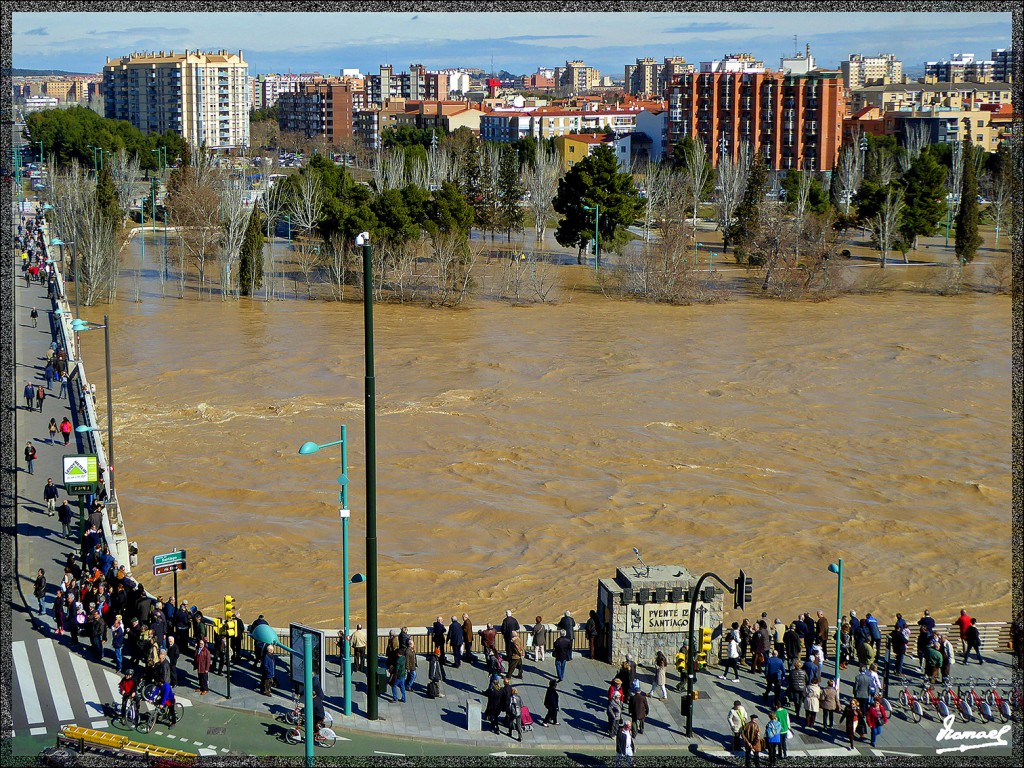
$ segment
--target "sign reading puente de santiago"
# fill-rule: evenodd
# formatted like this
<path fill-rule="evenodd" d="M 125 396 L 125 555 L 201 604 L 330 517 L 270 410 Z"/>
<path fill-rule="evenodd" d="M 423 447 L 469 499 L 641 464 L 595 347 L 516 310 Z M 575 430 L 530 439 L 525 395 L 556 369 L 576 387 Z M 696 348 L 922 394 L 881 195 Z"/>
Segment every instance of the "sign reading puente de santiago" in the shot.
<path fill-rule="evenodd" d="M 99 479 L 97 457 L 93 455 L 64 455 L 63 460 L 63 484 L 67 492 L 74 495 L 86 495 L 96 492 Z"/>

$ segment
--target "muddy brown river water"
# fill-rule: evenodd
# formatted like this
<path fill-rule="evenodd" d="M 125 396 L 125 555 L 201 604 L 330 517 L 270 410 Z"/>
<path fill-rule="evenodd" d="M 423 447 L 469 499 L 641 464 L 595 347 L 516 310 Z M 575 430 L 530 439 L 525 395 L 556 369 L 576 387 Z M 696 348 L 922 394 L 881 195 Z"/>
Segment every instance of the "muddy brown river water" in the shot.
<path fill-rule="evenodd" d="M 518 308 L 487 301 L 457 312 L 387 304 L 376 306 L 378 513 L 381 626 L 395 626 L 468 611 L 478 622 L 499 617 L 507 606 L 528 619 L 593 608 L 597 580 L 632 562 L 635 545 L 650 564 L 672 563 L 731 576 L 742 566 L 755 580 L 753 611 L 791 617 L 800 610 L 835 610 L 835 578 L 825 568 L 839 556 L 846 566 L 844 605 L 884 616 L 926 608 L 947 621 L 964 605 L 980 620 L 1009 619 L 1011 566 L 1011 305 L 1008 297 L 974 294 L 951 298 L 912 293 L 845 297 L 825 303 L 784 303 L 742 298 L 714 306 L 652 306 L 578 293 L 559 305 Z M 341 536 L 337 513 L 338 449 L 300 457 L 301 442 L 337 440 L 341 423 L 348 425 L 354 572 L 364 570 L 364 441 L 362 314 L 360 303 L 218 301 L 152 297 L 136 304 L 127 283 L 117 304 L 82 311 L 89 320 L 111 312 L 118 485 L 130 537 L 139 541 L 143 574 L 153 555 L 179 546 L 190 553 L 180 595 L 211 610 L 230 592 L 248 621 L 261 611 L 277 626 L 293 620 L 330 628 L 341 624 Z M 92 378 L 104 394 L 102 336 L 85 334 L 82 341 Z M 152 592 L 170 592 L 168 577 L 143 579 Z M 352 588 L 355 621 L 364 609 L 362 589 Z"/>

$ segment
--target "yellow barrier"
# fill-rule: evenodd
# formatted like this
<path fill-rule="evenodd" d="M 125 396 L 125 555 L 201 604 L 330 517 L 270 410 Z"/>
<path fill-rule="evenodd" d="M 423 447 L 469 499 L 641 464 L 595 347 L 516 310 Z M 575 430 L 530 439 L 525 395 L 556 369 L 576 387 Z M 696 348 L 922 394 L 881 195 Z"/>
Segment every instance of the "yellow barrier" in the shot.
<path fill-rule="evenodd" d="M 192 761 L 198 756 L 194 753 L 134 741 L 123 735 L 71 725 L 64 725 L 61 730 L 61 738 L 76 741 L 82 750 L 88 747 L 96 747 L 185 761 Z"/>

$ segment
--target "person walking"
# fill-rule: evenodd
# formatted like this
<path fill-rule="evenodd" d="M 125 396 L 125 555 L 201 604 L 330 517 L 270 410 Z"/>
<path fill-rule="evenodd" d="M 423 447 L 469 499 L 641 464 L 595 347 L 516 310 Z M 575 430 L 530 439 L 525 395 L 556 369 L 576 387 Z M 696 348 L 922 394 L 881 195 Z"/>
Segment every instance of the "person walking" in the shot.
<path fill-rule="evenodd" d="M 32 328 L 36 328 L 38 325 L 38 311 L 36 307 L 32 307 L 30 314 L 30 318 L 32 322 Z"/>
<path fill-rule="evenodd" d="M 483 717 L 494 733 L 499 733 L 499 721 L 501 710 L 501 701 L 503 693 L 503 689 L 498 679 L 493 679 L 490 684 L 486 692 L 487 703 Z"/>
<path fill-rule="evenodd" d="M 883 726 L 887 723 L 888 717 L 881 703 L 881 696 L 877 694 L 867 713 L 866 718 L 867 725 L 870 729 L 871 737 L 870 742 L 873 749 L 876 745 L 877 737 L 881 735 L 883 730 Z"/>
<path fill-rule="evenodd" d="M 984 661 L 980 653 L 981 643 L 980 633 L 977 627 L 977 622 L 975 618 L 970 618 L 970 624 L 965 632 L 965 645 L 964 666 L 968 663 L 970 652 L 974 649 L 979 664 L 984 666 Z"/>
<path fill-rule="evenodd" d="M 86 626 L 91 646 L 95 655 L 95 661 L 101 664 L 103 657 L 103 643 L 104 627 L 103 622 L 98 610 L 93 610 L 87 621 Z"/>
<path fill-rule="evenodd" d="M 428 682 L 436 685 L 438 693 L 438 698 L 445 698 L 444 688 L 442 684 L 446 681 L 446 676 L 439 659 L 439 653 L 436 648 L 434 653 L 428 656 Z"/>
<path fill-rule="evenodd" d="M 512 647 L 512 636 L 513 632 L 517 632 L 520 628 L 519 622 L 513 615 L 513 611 L 509 608 L 500 626 L 501 633 L 505 642 L 505 651 L 506 659 L 509 659 Z"/>
<path fill-rule="evenodd" d="M 169 634 L 166 640 L 167 645 L 166 648 L 167 659 L 169 664 L 170 676 L 170 684 L 175 687 L 178 685 L 178 672 L 177 665 L 180 655 L 180 648 L 173 634 Z"/>
<path fill-rule="evenodd" d="M 56 376 L 56 368 L 52 362 L 48 362 L 44 370 L 44 377 L 47 387 L 47 391 L 52 391 L 52 383 Z"/>
<path fill-rule="evenodd" d="M 37 601 L 38 607 L 38 612 L 41 616 L 44 611 L 44 604 L 46 592 L 46 587 L 47 583 L 44 569 L 40 568 L 37 573 L 37 576 L 34 582 L 33 594 Z"/>
<path fill-rule="evenodd" d="M 644 728 L 646 719 L 649 713 L 649 707 L 646 695 L 639 687 L 639 682 L 635 682 L 636 687 L 632 694 L 630 701 L 630 713 L 633 733 L 640 735 L 644 733 Z"/>
<path fill-rule="evenodd" d="M 269 646 L 264 657 L 261 666 L 261 693 L 265 696 L 271 696 L 273 687 L 276 680 L 276 655 L 274 646 Z"/>
<path fill-rule="evenodd" d="M 740 658 L 739 649 L 739 643 L 735 633 L 730 633 L 728 641 L 727 657 L 723 661 L 723 671 L 718 679 L 726 680 L 730 669 L 734 672 L 735 680 L 739 681 L 739 662 Z"/>
<path fill-rule="evenodd" d="M 559 700 L 559 693 L 557 689 L 558 680 L 552 679 L 549 683 L 544 700 L 544 705 L 546 709 L 546 713 L 541 725 L 545 727 L 558 724 Z"/>
<path fill-rule="evenodd" d="M 26 406 L 29 410 L 33 410 L 33 403 L 35 396 L 35 389 L 31 382 L 26 382 L 23 394 L 26 402 Z"/>
<path fill-rule="evenodd" d="M 783 759 L 788 759 L 788 740 L 790 736 L 790 725 L 788 709 L 782 703 L 780 699 L 776 699 L 773 704 L 775 714 L 780 724 L 779 756 Z"/>
<path fill-rule="evenodd" d="M 47 479 L 46 483 L 43 490 L 43 498 L 45 502 L 48 516 L 54 516 L 56 511 L 56 506 L 59 495 L 59 489 L 54 485 L 52 477 Z"/>
<path fill-rule="evenodd" d="M 812 680 L 807 684 L 805 691 L 806 725 L 808 729 L 814 727 L 817 715 L 820 708 L 820 701 L 822 690 L 816 681 Z"/>
<path fill-rule="evenodd" d="M 565 630 L 566 634 L 570 642 L 570 647 L 569 660 L 572 660 L 572 652 L 574 648 L 574 636 L 576 629 L 576 623 L 572 616 L 571 612 L 566 610 L 556 626 L 557 629 Z"/>
<path fill-rule="evenodd" d="M 565 676 L 566 664 L 570 657 L 571 653 L 571 642 L 567 637 L 565 630 L 559 630 L 559 637 L 554 643 L 552 652 L 555 662 L 555 670 L 558 683 L 563 681 Z"/>
<path fill-rule="evenodd" d="M 211 655 L 204 638 L 201 636 L 198 638 L 196 651 L 193 659 L 193 663 L 198 677 L 198 688 L 200 695 L 205 695 L 209 690 L 208 686 L 209 674 L 211 666 Z"/>
<path fill-rule="evenodd" d="M 834 728 L 834 719 L 835 713 L 840 709 L 839 693 L 834 680 L 829 680 L 827 684 L 821 691 L 820 702 L 820 706 L 822 714 L 822 729 L 830 731 Z"/>
<path fill-rule="evenodd" d="M 801 706 L 803 705 L 805 697 L 805 690 L 807 686 L 807 675 L 803 668 L 797 665 L 790 671 L 789 680 L 789 695 L 793 703 L 795 717 L 799 718 Z"/>
<path fill-rule="evenodd" d="M 538 615 L 531 630 L 532 634 L 532 645 L 534 653 L 534 661 L 539 662 L 543 661 L 545 656 L 546 632 L 542 617 Z"/>
<path fill-rule="evenodd" d="M 727 715 L 727 720 L 732 737 L 730 752 L 735 753 L 740 752 L 742 741 L 742 731 L 749 720 L 747 713 L 740 700 L 735 700 L 732 709 L 730 709 Z"/>
<path fill-rule="evenodd" d="M 392 690 L 393 702 L 398 702 L 398 692 L 401 691 L 401 703 L 406 703 L 407 699 L 406 694 L 406 685 L 407 665 L 405 649 L 401 649 L 397 657 L 393 668 L 391 680 L 389 681 Z M 435 651 L 439 648 L 435 648 Z"/>
<path fill-rule="evenodd" d="M 51 418 L 48 425 L 49 441 L 50 446 L 55 444 L 55 438 L 58 430 L 58 426 L 56 422 L 55 418 Z"/>
<path fill-rule="evenodd" d="M 783 684 L 785 672 L 785 664 L 778 649 L 776 649 L 766 663 L 764 672 L 766 685 L 765 692 L 766 699 L 770 701 L 782 697 Z"/>
<path fill-rule="evenodd" d="M 768 755 L 768 764 L 769 768 L 773 768 L 777 759 L 781 756 L 779 755 L 781 744 L 781 726 L 775 711 L 769 712 L 769 719 L 765 726 L 765 740 L 767 745 Z"/>
<path fill-rule="evenodd" d="M 34 462 L 37 457 L 37 451 L 31 442 L 27 442 L 24 451 L 24 455 L 28 474 L 34 474 Z"/>
<path fill-rule="evenodd" d="M 64 440 L 64 446 L 69 446 L 70 438 L 72 431 L 72 425 L 70 420 L 65 416 L 59 426 L 59 430 Z"/>
<path fill-rule="evenodd" d="M 622 723 L 622 695 L 620 691 L 615 691 L 610 697 L 609 702 L 606 708 L 606 713 L 608 721 L 608 727 L 607 736 L 614 738 Z"/>
<path fill-rule="evenodd" d="M 447 640 L 453 654 L 453 667 L 458 668 L 461 666 L 463 654 L 463 647 L 464 639 L 462 626 L 457 617 L 453 615 L 447 633 Z"/>
<path fill-rule="evenodd" d="M 656 689 L 661 688 L 661 700 L 667 700 L 667 675 L 668 659 L 662 651 L 658 650 L 656 654 L 655 663 L 655 677 L 651 687 L 650 695 L 653 696 Z"/>
<path fill-rule="evenodd" d="M 37 409 L 41 413 L 43 409 L 43 403 L 46 397 L 46 393 L 42 386 L 38 385 L 36 388 L 35 397 Z"/>
<path fill-rule="evenodd" d="M 508 648 L 508 656 L 509 660 L 508 669 L 508 676 L 511 678 L 523 679 L 523 662 L 524 650 L 523 643 L 518 631 L 513 631 L 511 635 L 511 644 Z"/>
<path fill-rule="evenodd" d="M 743 744 L 745 760 L 745 766 L 749 767 L 751 763 L 751 756 L 753 756 L 755 766 L 760 766 L 760 753 L 763 747 L 762 742 L 760 726 L 758 722 L 758 716 L 754 713 L 741 731 L 741 736 Z"/>
<path fill-rule="evenodd" d="M 631 724 L 628 722 L 623 723 L 616 736 L 616 760 L 615 764 L 617 768 L 624 762 L 631 767 L 634 765 L 634 751 L 635 747 L 632 734 Z"/>
<path fill-rule="evenodd" d="M 362 673 L 366 672 L 367 642 L 367 635 L 366 631 L 361 624 L 357 623 L 356 628 L 351 634 L 350 638 L 354 659 L 354 671 Z"/>
<path fill-rule="evenodd" d="M 858 734 L 863 736 L 866 732 L 866 725 L 863 715 L 868 711 L 873 694 L 873 682 L 867 667 L 862 666 L 853 683 L 853 697 L 858 701 Z"/>
<path fill-rule="evenodd" d="M 417 676 L 417 657 L 414 644 L 410 642 L 405 648 L 406 666 L 406 676 L 405 687 L 407 691 L 411 692 Z"/>
<path fill-rule="evenodd" d="M 473 661 L 472 649 L 474 633 L 472 621 L 468 615 L 464 613 L 462 619 L 463 640 L 465 644 L 465 656 L 469 661 Z"/>

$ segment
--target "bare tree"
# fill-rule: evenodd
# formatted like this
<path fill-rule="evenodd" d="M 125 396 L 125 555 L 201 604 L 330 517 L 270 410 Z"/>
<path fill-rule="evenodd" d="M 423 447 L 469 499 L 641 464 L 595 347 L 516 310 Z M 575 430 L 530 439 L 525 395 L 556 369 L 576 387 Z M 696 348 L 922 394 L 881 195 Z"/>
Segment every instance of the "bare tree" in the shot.
<path fill-rule="evenodd" d="M 265 301 L 275 297 L 278 286 L 278 278 L 275 255 L 275 237 L 273 231 L 280 218 L 285 212 L 286 204 L 282 186 L 278 184 L 272 184 L 264 192 L 260 198 L 259 203 L 265 214 L 267 230 L 267 246 L 264 250 L 264 287 Z"/>
<path fill-rule="evenodd" d="M 542 241 L 546 231 L 547 221 L 553 212 L 552 203 L 557 192 L 559 180 L 561 176 L 561 166 L 555 151 L 541 145 L 537 150 L 533 163 L 524 172 L 524 184 L 528 197 L 528 207 L 534 216 L 536 241 Z"/>
<path fill-rule="evenodd" d="M 797 193 L 795 202 L 795 215 L 797 220 L 801 225 L 805 217 L 809 196 L 812 186 L 813 179 L 811 171 L 798 171 L 798 180 Z"/>
<path fill-rule="evenodd" d="M 897 164 L 890 152 L 881 147 L 875 147 L 870 150 L 872 155 L 873 165 L 876 172 L 876 179 L 879 185 L 884 187 L 889 185 L 893 180 L 897 171 Z"/>
<path fill-rule="evenodd" d="M 307 237 L 300 237 L 295 242 L 293 253 L 295 264 L 303 278 L 308 300 L 312 300 L 314 279 L 323 263 L 322 247 Z"/>
<path fill-rule="evenodd" d="M 746 168 L 742 159 L 738 162 L 733 160 L 732 156 L 728 154 L 723 154 L 720 159 L 717 171 L 716 208 L 718 228 L 724 232 L 728 232 L 733 220 L 736 209 L 743 195 L 746 182 Z"/>
<path fill-rule="evenodd" d="M 307 234 L 311 233 L 317 226 L 323 213 L 324 197 L 319 174 L 310 170 L 300 176 L 298 194 L 291 199 L 289 206 L 289 212 L 293 226 Z"/>
<path fill-rule="evenodd" d="M 957 141 L 953 143 L 951 167 L 947 174 L 947 189 L 952 205 L 950 215 L 953 219 L 957 216 L 960 202 L 959 198 L 962 186 L 963 164 L 963 146 L 962 142 Z"/>
<path fill-rule="evenodd" d="M 859 188 L 863 179 L 863 168 L 862 157 L 857 146 L 857 137 L 855 133 L 851 143 L 843 145 L 840 156 L 838 166 L 836 171 L 839 176 L 839 185 L 841 200 L 845 207 L 845 215 L 849 215 L 851 202 L 854 195 Z"/>
<path fill-rule="evenodd" d="M 692 142 L 686 153 L 686 167 L 684 175 L 687 198 L 692 202 L 693 210 L 693 224 L 696 228 L 698 210 L 704 190 L 707 185 L 711 170 L 708 164 L 708 153 L 703 141 L 698 139 Z"/>
<path fill-rule="evenodd" d="M 435 302 L 442 306 L 453 307 L 462 303 L 470 290 L 472 270 L 479 258 L 481 246 L 480 242 L 470 242 L 462 232 L 438 232 L 430 237 L 435 285 Z"/>
<path fill-rule="evenodd" d="M 458 169 L 455 155 L 449 146 L 443 144 L 436 146 L 432 146 L 427 156 L 428 183 L 433 187 L 439 187 L 448 181 L 457 181 Z"/>
<path fill-rule="evenodd" d="M 79 277 L 82 283 L 83 292 L 81 303 L 91 307 L 105 293 L 108 303 L 116 297 L 117 278 L 120 270 L 120 258 L 121 246 L 118 223 L 105 216 L 94 197 L 86 199 L 80 212 L 81 218 L 76 243 L 80 260 Z"/>
<path fill-rule="evenodd" d="M 345 295 L 345 286 L 348 282 L 353 252 L 348 240 L 339 233 L 333 233 L 327 244 L 329 262 L 327 266 L 330 274 L 333 298 L 338 301 L 344 301 Z"/>
<path fill-rule="evenodd" d="M 223 283 L 222 299 L 226 299 L 229 293 L 238 297 L 238 287 L 234 285 L 234 270 L 240 256 L 240 250 L 253 208 L 247 204 L 245 184 L 242 178 L 227 177 L 221 191 L 221 204 L 223 215 L 220 246 L 222 251 Z"/>
<path fill-rule="evenodd" d="M 426 159 L 415 157 L 409 169 L 408 179 L 409 183 L 418 187 L 424 190 L 429 190 L 431 182 L 430 177 L 429 157 Z"/>
<path fill-rule="evenodd" d="M 881 253 L 881 259 L 880 268 L 885 268 L 888 256 L 897 237 L 900 216 L 904 207 L 903 191 L 890 186 L 887 190 L 885 200 L 878 213 L 871 222 L 872 233 Z"/>
<path fill-rule="evenodd" d="M 620 257 L 618 265 L 604 277 L 603 288 L 619 295 L 665 303 L 682 304 L 708 300 L 709 294 L 691 256 L 693 244 L 692 230 L 686 221 L 671 219 L 665 223 L 659 240 L 644 244 L 639 248 L 629 249 Z"/>
<path fill-rule="evenodd" d="M 644 242 L 650 242 L 651 229 L 663 213 L 670 194 L 671 180 L 671 172 L 667 166 L 657 163 L 645 162 L 634 175 L 638 176 L 644 190 L 643 206 Z"/>
<path fill-rule="evenodd" d="M 385 151 L 378 151 L 374 168 L 374 189 L 379 194 L 390 189 L 399 189 L 405 185 L 405 153 L 402 147 L 395 147 Z"/>
<path fill-rule="evenodd" d="M 991 210 L 995 226 L 995 243 L 998 247 L 1001 228 L 1006 228 L 1009 224 L 1012 202 L 1012 191 L 1009 177 L 1003 174 L 998 174 L 993 178 L 992 187 Z"/>
<path fill-rule="evenodd" d="M 114 184 L 118 200 L 118 204 L 124 216 L 127 216 L 141 190 L 141 186 L 138 181 L 139 177 L 139 160 L 136 154 L 130 157 L 123 148 L 118 150 L 108 162 L 111 178 Z"/>
<path fill-rule="evenodd" d="M 919 124 L 910 126 L 906 130 L 904 151 L 900 153 L 898 157 L 901 172 L 906 173 L 914 161 L 920 156 L 922 152 L 929 143 L 929 136 L 923 125 Z"/>
<path fill-rule="evenodd" d="M 491 191 L 490 197 L 491 209 L 489 214 L 491 239 L 493 240 L 496 226 L 500 220 L 499 206 L 500 202 L 498 191 L 500 187 L 501 153 L 501 147 L 494 143 L 483 144 L 482 150 L 478 155 L 481 166 L 481 174 L 488 173 L 487 179 L 481 179 L 485 187 Z"/>
<path fill-rule="evenodd" d="M 220 238 L 220 201 L 214 184 L 214 175 L 208 166 L 197 171 L 195 166 L 180 169 L 180 176 L 173 193 L 169 195 L 166 203 L 169 220 L 179 231 L 180 258 L 183 266 L 185 255 L 196 266 L 199 276 L 199 294 L 201 299 L 206 287 L 206 268 L 209 261 L 217 257 L 217 245 Z M 179 279 L 184 280 L 184 268 Z"/>

